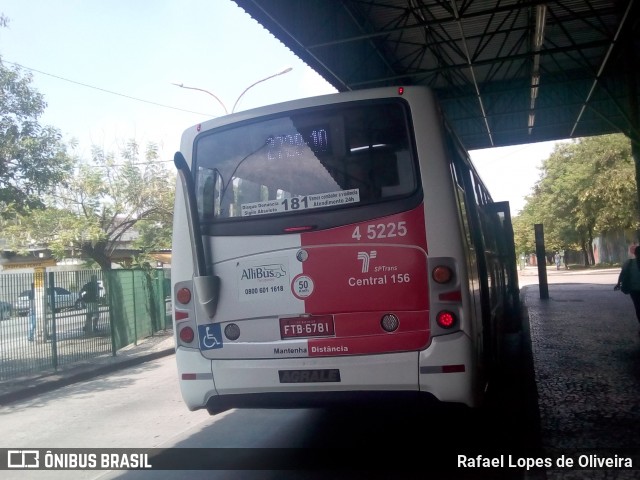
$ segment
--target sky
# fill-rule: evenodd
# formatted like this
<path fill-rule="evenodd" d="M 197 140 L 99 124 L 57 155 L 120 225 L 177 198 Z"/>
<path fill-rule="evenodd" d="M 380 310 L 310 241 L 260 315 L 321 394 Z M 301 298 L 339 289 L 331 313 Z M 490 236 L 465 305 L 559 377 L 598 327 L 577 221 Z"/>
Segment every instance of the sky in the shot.
<path fill-rule="evenodd" d="M 79 143 L 77 154 L 88 157 L 92 144 L 114 152 L 130 138 L 143 145 L 150 141 L 159 144 L 162 161 L 171 161 L 185 129 L 210 118 L 224 114 L 223 107 L 208 93 L 177 87 L 174 83 L 207 90 L 220 99 L 229 111 L 245 89 L 257 81 L 290 68 L 290 72 L 274 77 L 247 90 L 236 107 L 238 111 L 283 101 L 335 92 L 333 88 L 231 0 L 2 0 L 0 10 L 9 20 L 8 28 L 0 28 L 0 55 L 6 66 L 19 65 L 33 74 L 32 87 L 45 96 L 47 106 L 40 123 L 53 126 L 61 131 L 65 140 L 76 139 Z M 523 207 L 524 199 L 540 176 L 539 167 L 553 150 L 555 142 L 471 151 L 471 157 L 495 201 L 509 200 L 513 215 Z"/>

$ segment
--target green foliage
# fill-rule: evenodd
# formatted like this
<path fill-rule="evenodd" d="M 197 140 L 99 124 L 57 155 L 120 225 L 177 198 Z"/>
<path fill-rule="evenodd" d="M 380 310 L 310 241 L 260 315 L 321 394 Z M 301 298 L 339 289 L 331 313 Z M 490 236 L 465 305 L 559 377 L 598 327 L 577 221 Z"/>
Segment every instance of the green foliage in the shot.
<path fill-rule="evenodd" d="M 526 253 L 531 253 L 535 252 L 534 224 L 539 223 L 538 216 L 535 211 L 535 205 L 531 202 L 527 202 L 521 211 L 512 221 L 514 233 L 514 238 L 516 253 L 518 255 Z"/>
<path fill-rule="evenodd" d="M 49 126 L 41 126 L 38 121 L 46 106 L 43 96 L 31 87 L 32 77 L 18 68 L 8 69 L 0 60 L 0 203 L 3 207 L 0 214 L 10 214 L 14 212 L 44 207 L 41 196 L 59 184 L 65 182 L 72 166 L 71 160 L 68 156 L 59 131 Z M 6 23 L 6 17 L 0 17 L 0 23 Z"/>
<path fill-rule="evenodd" d="M 513 221 L 517 252 L 534 252 L 533 224 L 543 224 L 545 233 L 545 246 L 549 252 L 567 248 L 584 251 L 586 264 L 592 259 L 592 242 L 594 237 L 603 232 L 638 228 L 638 206 L 634 164 L 629 140 L 622 135 L 607 135 L 581 139 L 571 143 L 558 144 L 548 159 L 543 162 L 541 178 L 535 185 L 533 194 L 528 197 L 525 207 Z"/>
<path fill-rule="evenodd" d="M 47 246 L 58 259 L 66 256 L 71 251 L 82 257 L 91 259 L 105 270 L 109 270 L 118 250 L 126 249 L 133 252 L 149 250 L 156 248 L 170 248 L 170 233 L 173 213 L 174 175 L 159 161 L 157 147 L 151 143 L 145 151 L 143 160 L 135 141 L 130 141 L 122 148 L 119 157 L 94 147 L 91 161 L 86 161 L 76 158 L 76 167 L 72 177 L 44 199 L 47 208 L 43 210 L 32 210 L 23 215 L 15 215 L 11 222 L 7 222 L 4 233 L 16 251 L 31 246 Z"/>
<path fill-rule="evenodd" d="M 137 143 L 129 140 L 118 155 L 95 148 L 89 161 L 70 156 L 58 130 L 49 126 L 41 126 L 38 121 L 46 106 L 43 96 L 31 87 L 32 76 L 18 68 L 7 68 L 0 59 L 0 216 L 3 234 L 9 248 L 22 253 L 34 248 L 48 248 L 58 259 L 73 254 L 96 263 L 106 270 L 110 269 L 116 249 L 125 248 L 143 253 L 155 249 L 170 248 L 173 207 L 174 175 L 159 162 L 157 145 L 148 145 L 142 159 Z M 0 12 L 0 28 L 7 27 L 9 19 Z"/>

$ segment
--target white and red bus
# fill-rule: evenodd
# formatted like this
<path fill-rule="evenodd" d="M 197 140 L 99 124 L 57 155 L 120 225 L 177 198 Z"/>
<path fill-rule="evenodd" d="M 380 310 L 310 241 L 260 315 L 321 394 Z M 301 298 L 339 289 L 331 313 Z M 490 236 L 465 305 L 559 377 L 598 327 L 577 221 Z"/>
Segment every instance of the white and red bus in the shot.
<path fill-rule="evenodd" d="M 175 203 L 172 266 L 177 364 L 182 395 L 189 409 L 207 408 L 211 414 L 234 408 L 279 408 L 325 406 L 335 403 L 394 400 L 423 400 L 478 405 L 500 355 L 500 336 L 517 307 L 518 290 L 512 230 L 507 202 L 494 203 L 464 150 L 444 123 L 431 91 L 421 87 L 392 87 L 307 98 L 229 115 L 194 126 L 185 132 L 175 161 L 179 174 Z"/>

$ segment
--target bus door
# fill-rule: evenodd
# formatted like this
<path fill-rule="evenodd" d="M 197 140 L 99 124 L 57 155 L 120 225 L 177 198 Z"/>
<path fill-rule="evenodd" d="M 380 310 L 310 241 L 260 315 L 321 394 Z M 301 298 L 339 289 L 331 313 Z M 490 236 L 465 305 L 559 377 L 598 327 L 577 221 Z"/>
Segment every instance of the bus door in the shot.
<path fill-rule="evenodd" d="M 520 310 L 519 289 L 517 269 L 517 259 L 515 249 L 513 225 L 512 225 L 509 202 L 504 201 L 488 204 L 484 207 L 485 211 L 496 218 L 496 237 L 500 262 L 504 273 L 505 283 L 504 288 L 506 297 L 504 306 L 505 316 L 505 327 L 506 331 L 518 331 L 520 327 Z"/>

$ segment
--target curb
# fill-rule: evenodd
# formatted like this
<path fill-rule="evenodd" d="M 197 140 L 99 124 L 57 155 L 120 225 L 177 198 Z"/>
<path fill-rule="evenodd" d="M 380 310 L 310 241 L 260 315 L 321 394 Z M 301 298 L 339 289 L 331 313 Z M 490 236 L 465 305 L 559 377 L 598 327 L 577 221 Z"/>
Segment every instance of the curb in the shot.
<path fill-rule="evenodd" d="M 117 361 L 110 364 L 93 367 L 77 372 L 64 375 L 58 378 L 46 378 L 40 383 L 12 391 L 4 394 L 0 394 L 0 406 L 4 406 L 10 403 L 28 398 L 79 382 L 89 380 L 98 376 L 110 373 L 122 369 L 138 365 L 146 362 L 164 357 L 175 353 L 175 348 L 171 347 L 166 349 L 129 358 Z"/>

